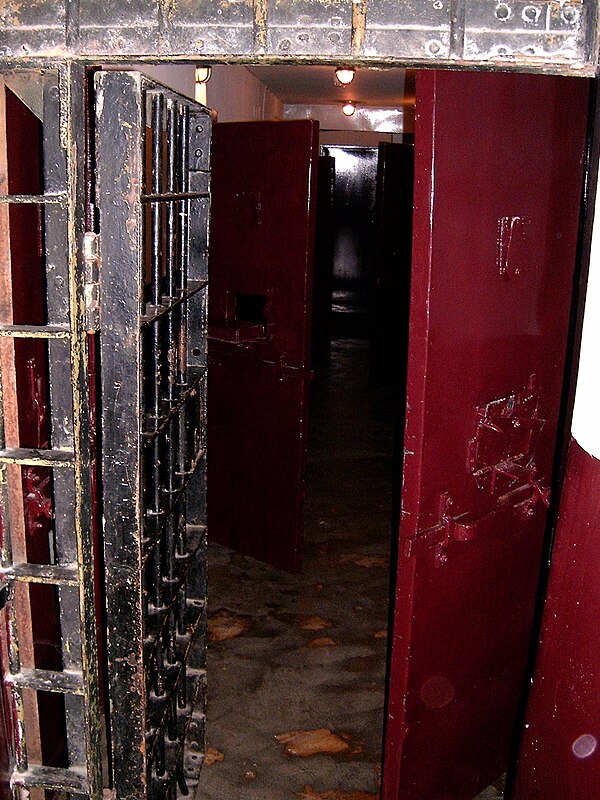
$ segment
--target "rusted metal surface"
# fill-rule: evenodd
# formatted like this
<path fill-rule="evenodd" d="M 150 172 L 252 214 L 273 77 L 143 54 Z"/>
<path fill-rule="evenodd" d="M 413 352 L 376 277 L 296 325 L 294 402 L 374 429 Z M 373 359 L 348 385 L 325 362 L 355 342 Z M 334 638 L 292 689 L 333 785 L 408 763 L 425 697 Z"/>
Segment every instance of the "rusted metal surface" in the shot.
<path fill-rule="evenodd" d="M 206 634 L 206 527 L 205 478 L 206 450 L 206 302 L 211 120 L 209 111 L 131 72 L 106 72 L 96 74 L 97 203 L 100 216 L 101 254 L 102 473 L 108 629 L 107 633 L 114 783 L 117 798 L 171 798 L 193 792 L 204 753 L 205 644 L 191 641 Z"/>
<path fill-rule="evenodd" d="M 569 324 L 569 307 L 578 242 L 589 89 L 585 82 L 556 77 L 422 72 L 417 75 L 417 113 L 413 247 L 406 424 L 398 566 L 382 797 L 388 800 L 473 796 L 505 771 L 525 673 L 547 517 L 547 488 L 553 472 Z M 530 219 L 528 262 L 507 260 L 518 268 L 506 271 L 506 248 L 500 247 L 498 222 L 507 216 Z M 524 142 L 554 142 L 554 146 L 531 150 Z"/>
<path fill-rule="evenodd" d="M 41 760 L 41 748 L 38 711 L 35 697 L 30 693 L 15 696 L 7 685 L 5 689 L 3 680 L 4 710 L 4 728 L 8 738 L 3 744 L 3 753 L 8 755 L 5 774 L 1 778 L 3 795 L 8 793 L 11 775 L 15 767 L 15 756 L 21 744 L 21 736 L 15 718 L 20 705 L 30 722 L 28 746 L 31 758 Z M 18 400 L 16 394 L 16 380 L 14 342 L 10 339 L 0 341 L 0 425 L 5 446 L 17 446 L 19 442 Z M 5 484 L 10 516 L 9 524 L 13 534 L 13 552 L 25 562 L 26 539 L 23 492 L 19 467 L 7 465 L 5 469 Z M 12 324 L 13 316 L 9 205 L 3 205 L 0 209 L 0 322 Z M 13 605 L 22 622 L 20 633 L 22 654 L 22 662 L 33 667 L 33 641 L 28 586 L 23 586 L 13 595 Z M 9 192 L 7 146 L 6 90 L 4 80 L 0 77 L 0 196 L 7 196 Z M 12 614 L 3 611 L 0 631 L 2 655 L 3 679 L 8 671 L 10 661 L 9 650 L 9 637 Z M 31 800 L 41 800 L 39 794 Z"/>
<path fill-rule="evenodd" d="M 2 0 L 0 7 L 0 56 L 12 62 L 35 58 L 76 58 L 107 61 L 142 57 L 151 60 L 165 58 L 267 62 L 277 60 L 384 64 L 398 61 L 420 66 L 491 67 L 571 74 L 595 75 L 598 63 L 597 6 L 595 0 L 408 0 L 266 0 L 181 0 L 111 0 L 99 4 L 96 0 Z"/>
<path fill-rule="evenodd" d="M 12 786 L 24 786 L 35 796 L 45 788 L 72 788 L 96 798 L 101 794 L 100 715 L 98 704 L 90 503 L 86 336 L 84 312 L 84 286 L 80 244 L 83 231 L 83 134 L 74 121 L 83 118 L 84 72 L 80 67 L 63 65 L 51 71 L 22 73 L 15 85 L 36 87 L 27 97 L 44 120 L 40 144 L 43 154 L 37 166 L 39 187 L 26 186 L 12 196 L 5 192 L 8 226 L 4 243 L 8 251 L 10 232 L 18 231 L 17 221 L 31 219 L 42 242 L 33 261 L 28 258 L 27 243 L 9 242 L 19 259 L 11 268 L 20 270 L 18 288 L 8 286 L 4 298 L 18 299 L 19 316 L 2 311 L 2 352 L 20 347 L 33 354 L 23 374 L 23 357 L 11 355 L 17 370 L 1 361 L 3 397 L 13 397 L 6 418 L 17 426 L 16 412 L 22 417 L 15 432 L 4 430 L 0 444 L 3 484 L 1 509 L 3 526 L 2 577 L 13 588 L 8 606 L 9 642 L 4 683 L 11 690 L 16 711 L 13 733 L 16 769 L 11 778 Z M 29 294 L 24 286 L 23 269 L 33 269 L 38 260 L 40 275 L 32 279 Z M 26 159 L 14 158 L 11 167 L 26 174 Z M 53 648 L 42 651 L 37 643 L 39 636 L 49 637 Z M 64 720 L 65 735 L 55 721 L 48 728 L 48 716 Z M 40 610 L 42 600 L 57 608 Z M 38 309 L 29 319 L 27 303 Z M 9 475 L 19 476 L 11 489 Z M 40 741 L 40 722 L 46 727 Z M 45 285 L 45 297 L 37 297 Z"/>

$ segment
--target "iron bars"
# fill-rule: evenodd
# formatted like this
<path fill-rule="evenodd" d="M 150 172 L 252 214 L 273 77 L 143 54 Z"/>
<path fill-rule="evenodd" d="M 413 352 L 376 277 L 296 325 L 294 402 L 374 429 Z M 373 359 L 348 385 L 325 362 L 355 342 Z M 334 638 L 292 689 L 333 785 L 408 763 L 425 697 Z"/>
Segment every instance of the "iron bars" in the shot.
<path fill-rule="evenodd" d="M 196 785 L 204 747 L 205 642 L 191 646 L 194 636 L 206 636 L 206 548 L 205 483 L 206 445 L 206 312 L 211 118 L 208 110 L 132 72 L 101 72 L 96 75 L 96 109 L 97 203 L 100 212 L 101 282 L 101 330 L 104 532 L 108 619 L 108 644 L 114 783 L 118 799 L 187 797 Z"/>

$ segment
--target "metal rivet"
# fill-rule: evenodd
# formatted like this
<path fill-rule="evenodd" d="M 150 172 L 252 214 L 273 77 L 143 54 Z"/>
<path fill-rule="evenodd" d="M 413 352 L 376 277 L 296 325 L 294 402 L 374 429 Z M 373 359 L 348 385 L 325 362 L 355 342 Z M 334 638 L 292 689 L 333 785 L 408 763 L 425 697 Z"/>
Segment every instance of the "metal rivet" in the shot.
<path fill-rule="evenodd" d="M 579 12 L 576 8 L 571 5 L 564 5 L 561 12 L 561 16 L 565 22 L 571 24 L 577 21 L 579 17 Z"/>
<path fill-rule="evenodd" d="M 442 43 L 438 40 L 430 40 L 426 45 L 426 49 L 429 54 L 433 55 L 437 55 L 441 52 L 443 47 Z"/>
<path fill-rule="evenodd" d="M 510 7 L 505 3 L 501 3 L 497 5 L 495 11 L 495 15 L 499 20 L 504 21 L 508 20 L 512 13 Z"/>
<path fill-rule="evenodd" d="M 196 158 L 201 158 L 203 154 L 203 151 L 199 148 L 195 150 L 195 154 L 194 152 Z"/>
<path fill-rule="evenodd" d="M 64 285 L 64 279 L 62 276 L 58 275 L 54 277 L 54 286 L 57 288 L 62 288 Z"/>
<path fill-rule="evenodd" d="M 301 33 L 297 35 L 297 41 L 303 44 L 307 44 L 309 41 L 309 35 L 306 33 Z"/>
<path fill-rule="evenodd" d="M 338 44 L 341 40 L 341 37 L 339 33 L 335 32 L 332 32 L 328 34 L 328 38 L 330 42 L 334 44 Z"/>
<path fill-rule="evenodd" d="M 533 6 L 526 6 L 522 12 L 522 19 L 526 22 L 534 23 L 538 21 L 541 13 L 541 9 L 537 7 Z"/>
<path fill-rule="evenodd" d="M 433 4 L 433 8 L 437 10 L 439 10 L 443 9 L 443 4 L 442 0 L 434 0 Z"/>
<path fill-rule="evenodd" d="M 280 41 L 279 45 L 279 49 L 285 51 L 289 50 L 291 46 L 291 43 L 289 39 L 284 39 Z"/>
<path fill-rule="evenodd" d="M 202 125 L 197 125 L 196 128 L 196 132 L 200 133 L 204 130 Z"/>
<path fill-rule="evenodd" d="M 195 49 L 198 50 L 202 50 L 204 47 L 204 40 L 198 39 L 200 40 L 196 40 L 195 45 Z"/>

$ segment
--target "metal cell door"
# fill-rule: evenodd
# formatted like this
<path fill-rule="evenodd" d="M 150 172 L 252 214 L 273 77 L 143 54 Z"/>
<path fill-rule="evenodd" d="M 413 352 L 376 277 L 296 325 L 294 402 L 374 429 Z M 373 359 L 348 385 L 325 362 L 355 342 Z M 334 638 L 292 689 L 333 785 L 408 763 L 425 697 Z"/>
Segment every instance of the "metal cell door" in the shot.
<path fill-rule="evenodd" d="M 542 549 L 562 387 L 581 198 L 588 86 L 584 81 L 513 74 L 429 73 L 418 73 L 413 248 L 407 401 L 399 555 L 396 588 L 383 786 L 384 800 L 469 800 L 505 771 L 527 656 Z"/>
<path fill-rule="evenodd" d="M 98 72 L 96 76 L 95 118 L 96 202 L 99 212 L 101 279 L 100 331 L 103 522 L 107 607 L 107 636 L 114 787 L 118 798 L 174 798 L 192 793 L 203 758 L 204 737 L 206 553 L 205 483 L 206 445 L 206 318 L 211 116 L 207 109 L 169 91 L 135 72 Z"/>
<path fill-rule="evenodd" d="M 293 572 L 300 570 L 302 555 L 304 481 L 308 388 L 310 377 L 310 339 L 318 154 L 318 123 L 310 121 L 217 124 L 214 129 L 212 218 L 211 237 L 211 295 L 209 328 L 211 379 L 209 398 L 211 457 L 209 470 L 211 538 L 276 567 Z"/>

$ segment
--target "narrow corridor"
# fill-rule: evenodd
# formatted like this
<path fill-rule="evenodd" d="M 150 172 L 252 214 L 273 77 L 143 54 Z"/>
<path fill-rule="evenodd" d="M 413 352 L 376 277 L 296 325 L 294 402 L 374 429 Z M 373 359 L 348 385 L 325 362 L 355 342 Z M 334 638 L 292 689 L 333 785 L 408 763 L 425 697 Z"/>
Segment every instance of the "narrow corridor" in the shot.
<path fill-rule="evenodd" d="M 210 618 L 208 721 L 208 757 L 196 800 L 376 800 L 378 795 L 384 695 L 389 576 L 393 418 L 393 396 L 389 390 L 368 390 L 368 342 L 354 339 L 338 339 L 333 341 L 332 368 L 318 375 L 312 387 L 309 430 L 304 571 L 300 576 L 290 576 L 219 546 L 211 545 L 209 578 Z M 479 797 L 483 800 L 503 796 L 492 787 Z"/>

